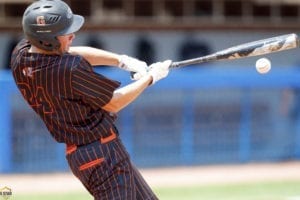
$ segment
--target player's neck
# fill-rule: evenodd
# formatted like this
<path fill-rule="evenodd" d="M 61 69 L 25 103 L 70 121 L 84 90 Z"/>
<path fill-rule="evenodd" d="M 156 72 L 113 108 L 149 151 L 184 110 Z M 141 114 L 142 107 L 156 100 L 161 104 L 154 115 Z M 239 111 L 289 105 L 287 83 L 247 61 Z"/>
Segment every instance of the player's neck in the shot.
<path fill-rule="evenodd" d="M 29 53 L 36 53 L 43 54 L 54 55 L 61 54 L 57 51 L 49 51 L 41 49 L 33 45 L 32 44 L 29 50 Z"/>

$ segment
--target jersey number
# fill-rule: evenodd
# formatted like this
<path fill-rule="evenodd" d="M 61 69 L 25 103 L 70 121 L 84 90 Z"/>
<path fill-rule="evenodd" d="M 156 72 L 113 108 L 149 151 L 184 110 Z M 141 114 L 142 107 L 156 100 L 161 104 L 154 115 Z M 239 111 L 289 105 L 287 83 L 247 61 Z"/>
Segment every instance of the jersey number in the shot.
<path fill-rule="evenodd" d="M 18 83 L 18 85 L 22 94 L 26 100 L 27 100 L 31 107 L 40 111 L 42 110 L 44 114 L 48 114 L 53 113 L 53 109 L 50 102 L 45 94 L 45 92 L 43 88 L 42 87 L 38 87 L 34 90 L 31 90 L 30 86 L 24 83 Z"/>

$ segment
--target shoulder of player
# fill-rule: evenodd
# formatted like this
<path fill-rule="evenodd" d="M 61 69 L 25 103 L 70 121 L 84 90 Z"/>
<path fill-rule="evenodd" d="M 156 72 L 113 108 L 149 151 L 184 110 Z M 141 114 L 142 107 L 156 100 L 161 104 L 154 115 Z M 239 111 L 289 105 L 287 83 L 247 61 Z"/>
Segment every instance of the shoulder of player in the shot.
<path fill-rule="evenodd" d="M 72 70 L 78 69 L 82 69 L 90 71 L 94 70 L 93 69 L 89 62 L 82 56 L 78 55 L 66 54 L 61 58 L 65 60 L 63 61 L 68 63 L 68 66 L 70 66 Z"/>
<path fill-rule="evenodd" d="M 28 40 L 24 39 L 23 39 L 19 41 L 16 45 L 13 50 L 13 54 L 17 54 L 15 53 L 22 51 L 24 49 L 28 49 L 30 48 L 30 44 Z"/>

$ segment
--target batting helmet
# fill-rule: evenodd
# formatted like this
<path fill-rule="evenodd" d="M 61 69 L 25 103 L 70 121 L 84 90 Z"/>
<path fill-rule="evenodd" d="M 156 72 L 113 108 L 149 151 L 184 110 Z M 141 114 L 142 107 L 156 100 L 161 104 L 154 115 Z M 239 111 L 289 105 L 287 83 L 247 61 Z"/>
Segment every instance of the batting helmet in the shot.
<path fill-rule="evenodd" d="M 27 39 L 35 46 L 41 49 L 50 51 L 59 49 L 61 43 L 57 40 L 57 36 L 70 34 L 75 32 L 79 30 L 82 26 L 84 22 L 84 18 L 82 16 L 73 14 L 69 6 L 64 2 L 60 0 L 40 0 L 33 3 L 25 10 L 22 21 L 22 25 L 24 33 Z"/>

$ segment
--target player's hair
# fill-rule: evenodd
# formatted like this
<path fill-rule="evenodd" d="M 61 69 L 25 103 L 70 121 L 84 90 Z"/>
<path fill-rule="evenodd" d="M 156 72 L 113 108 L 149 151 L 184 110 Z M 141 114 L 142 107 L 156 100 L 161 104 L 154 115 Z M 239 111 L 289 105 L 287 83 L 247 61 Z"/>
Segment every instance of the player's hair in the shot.
<path fill-rule="evenodd" d="M 64 2 L 60 0 L 40 0 L 35 2 L 28 6 L 23 15 L 22 24 L 23 30 L 26 37 L 30 42 L 33 45 L 41 49 L 49 51 L 56 50 L 60 49 L 60 43 L 57 39 L 57 36 L 66 35 L 78 31 L 82 26 L 84 22 L 84 18 L 82 16 L 73 14 L 69 6 Z"/>

